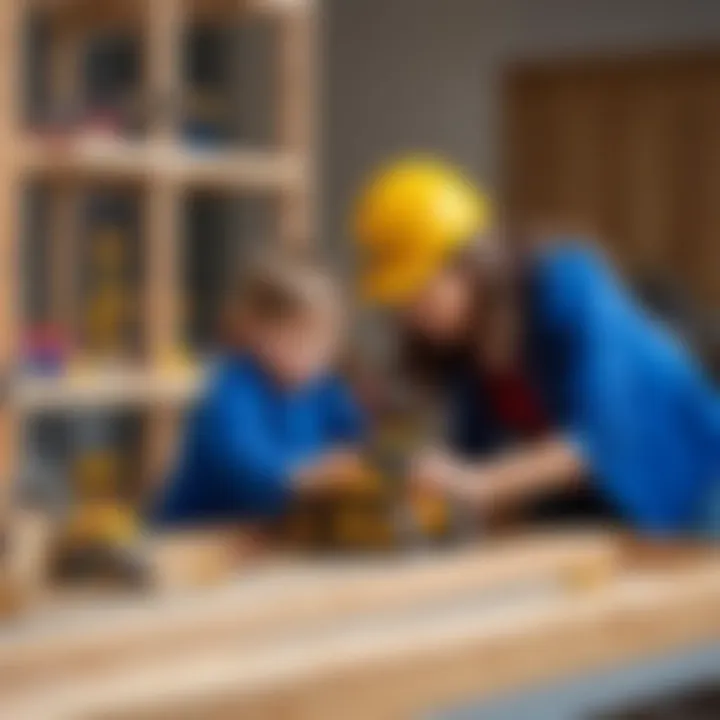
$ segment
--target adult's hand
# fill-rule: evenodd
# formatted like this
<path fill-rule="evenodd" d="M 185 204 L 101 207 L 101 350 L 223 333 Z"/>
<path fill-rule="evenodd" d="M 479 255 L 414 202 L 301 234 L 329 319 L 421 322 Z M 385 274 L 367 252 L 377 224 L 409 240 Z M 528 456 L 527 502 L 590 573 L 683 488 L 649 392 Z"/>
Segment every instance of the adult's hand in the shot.
<path fill-rule="evenodd" d="M 411 462 L 409 479 L 413 490 L 420 492 L 444 493 L 462 498 L 468 494 L 473 480 L 480 481 L 480 473 L 477 468 L 472 468 L 457 457 L 445 451 L 433 448 L 421 451 Z"/>
<path fill-rule="evenodd" d="M 466 463 L 450 454 L 436 450 L 421 452 L 412 464 L 410 476 L 412 485 L 417 489 L 444 492 L 462 502 L 466 502 L 481 512 L 490 512 L 502 506 L 519 504 L 578 482 L 583 470 L 583 463 L 574 448 L 560 436 L 528 445 L 480 463 Z"/>

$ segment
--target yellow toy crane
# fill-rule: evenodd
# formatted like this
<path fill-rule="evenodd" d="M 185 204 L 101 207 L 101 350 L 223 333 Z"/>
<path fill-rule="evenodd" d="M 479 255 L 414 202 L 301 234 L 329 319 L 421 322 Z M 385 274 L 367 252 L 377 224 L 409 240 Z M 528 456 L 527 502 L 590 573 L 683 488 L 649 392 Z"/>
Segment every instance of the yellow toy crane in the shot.
<path fill-rule="evenodd" d="M 128 284 L 128 255 L 125 235 L 121 228 L 113 225 L 103 225 L 93 233 L 90 256 L 91 284 L 88 293 L 85 321 L 86 343 L 93 360 L 120 359 L 127 349 L 128 330 L 135 313 L 133 296 Z"/>
<path fill-rule="evenodd" d="M 131 504 L 123 501 L 121 492 L 123 465 L 119 451 L 101 442 L 92 447 L 82 449 L 72 467 L 73 502 L 60 535 L 58 558 L 58 569 L 61 575 L 73 579 L 97 579 L 133 585 L 144 584 L 148 578 L 148 571 L 140 550 L 140 529 L 136 513 Z M 109 418 L 96 418 L 91 421 L 96 429 L 109 422 Z M 78 428 L 81 436 L 85 427 L 81 422 Z"/>

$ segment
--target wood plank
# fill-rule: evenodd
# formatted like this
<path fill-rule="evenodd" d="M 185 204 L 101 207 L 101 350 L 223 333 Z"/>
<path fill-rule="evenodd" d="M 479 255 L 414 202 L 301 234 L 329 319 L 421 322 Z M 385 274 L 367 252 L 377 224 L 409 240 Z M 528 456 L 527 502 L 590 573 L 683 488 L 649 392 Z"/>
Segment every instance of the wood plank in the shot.
<path fill-rule="evenodd" d="M 477 699 L 502 690 L 598 668 L 720 637 L 720 574 L 717 562 L 683 571 L 628 576 L 581 596 L 553 595 L 487 606 L 447 606 L 427 615 L 366 619 L 358 626 L 331 626 L 323 632 L 268 640 L 249 649 L 229 643 L 210 652 L 198 651 L 173 662 L 152 663 L 120 673 L 98 673 L 91 681 L 44 683 L 42 696 L 36 692 L 5 699 L 1 707 L 14 718 L 153 718 L 256 718 L 281 716 L 290 720 L 413 717 L 464 699 Z"/>
<path fill-rule="evenodd" d="M 277 45 L 277 141 L 280 148 L 291 156 L 302 157 L 305 173 L 302 184 L 286 188 L 280 197 L 278 234 L 280 241 L 285 245 L 296 247 L 310 247 L 314 240 L 313 236 L 316 220 L 314 216 L 317 202 L 316 171 L 311 160 L 314 156 L 316 145 L 315 109 L 318 99 L 316 84 L 319 72 L 316 66 L 318 61 L 317 44 L 320 36 L 317 31 L 318 9 L 309 2 L 304 12 L 286 15 L 279 19 Z"/>
<path fill-rule="evenodd" d="M 180 342 L 181 319 L 180 294 L 182 289 L 181 250 L 182 233 L 181 228 L 181 197 L 177 188 L 167 182 L 154 185 L 146 199 L 146 219 L 144 245 L 146 252 L 145 263 L 145 277 L 146 291 L 144 299 L 145 339 L 145 349 L 153 370 L 160 372 L 167 368 Z"/>
<path fill-rule="evenodd" d="M 46 588 L 51 542 L 53 535 L 53 526 L 49 518 L 38 512 L 25 510 L 16 510 L 9 525 L 7 536 L 3 538 L 3 548 L 0 552 L 0 617 L 26 612 L 33 605 L 38 603 Z"/>
<path fill-rule="evenodd" d="M 177 181 L 192 189 L 208 189 L 256 192 L 278 191 L 291 193 L 303 189 L 308 171 L 308 164 L 304 153 L 299 153 L 276 151 L 260 151 L 249 149 L 233 149 L 219 153 L 180 153 L 168 160 L 168 173 Z"/>
<path fill-rule="evenodd" d="M 73 410 L 102 407 L 140 407 L 158 403 L 173 405 L 182 405 L 190 401 L 196 396 L 202 381 L 202 372 L 196 371 L 165 373 L 149 372 L 142 369 L 88 373 L 87 375 L 75 374 L 54 378 L 26 378 L 15 384 L 12 395 L 14 405 L 24 413 L 43 412 L 58 410 Z"/>
<path fill-rule="evenodd" d="M 120 29 L 125 28 L 132 29 L 141 23 L 144 10 L 147 0 L 123 0 L 123 2 L 99 3 L 95 0 L 32 0 L 33 5 L 39 13 L 50 19 L 55 25 L 84 32 L 106 28 Z M 224 20 L 236 17 L 239 13 L 251 17 L 263 17 L 278 18 L 303 11 L 314 0 L 187 0 L 187 8 L 188 16 L 199 22 Z"/>
<path fill-rule="evenodd" d="M 121 141 L 109 138 L 70 138 L 62 142 L 47 142 L 31 137 L 24 137 L 20 140 L 18 153 L 21 170 L 30 178 L 41 177 L 56 178 L 60 179 L 64 177 L 121 182 L 148 180 L 152 172 L 162 172 L 162 165 L 159 169 L 158 151 L 142 141 Z"/>
<path fill-rule="evenodd" d="M 106 139 L 70 140 L 61 146 L 26 138 L 21 144 L 20 154 L 23 171 L 32 177 L 66 178 L 92 181 L 133 182 L 171 182 L 189 189 L 242 190 L 248 192 L 289 191 L 300 186 L 304 181 L 306 166 L 303 156 L 289 153 L 239 148 L 221 152 L 190 152 L 178 147 L 152 142 Z"/>
<path fill-rule="evenodd" d="M 468 593 L 481 593 L 502 587 L 554 581 L 577 588 L 589 579 L 610 575 L 619 561 L 617 542 L 604 534 L 580 533 L 576 534 L 540 535 L 489 543 L 486 547 L 427 558 L 385 560 L 359 568 L 350 565 L 292 564 L 272 575 L 250 575 L 238 585 L 190 602 L 169 607 L 164 602 L 143 603 L 106 613 L 99 630 L 97 622 L 51 633 L 34 633 L 0 642 L 0 692 L 24 683 L 34 684 L 56 676 L 87 672 L 90 668 L 136 662 L 139 657 L 174 657 L 222 642 L 231 642 L 236 648 L 265 636 L 344 619 L 361 613 L 397 610 L 445 600 Z"/>
<path fill-rule="evenodd" d="M 151 119 L 153 124 L 148 130 L 154 142 L 171 144 L 176 141 L 180 118 L 176 115 L 183 89 L 183 40 L 187 17 L 185 0 L 156 0 L 145 4 L 144 15 L 145 26 L 144 31 L 146 65 L 145 70 L 145 80 L 150 106 L 159 108 L 159 112 L 154 113 Z"/>
<path fill-rule="evenodd" d="M 78 333 L 77 295 L 78 243 L 80 228 L 81 197 L 79 189 L 75 184 L 65 184 L 60 187 L 53 187 L 50 202 L 48 229 L 49 236 L 49 276 L 50 318 L 53 325 L 60 329 L 68 346 L 68 352 L 74 354 Z"/>
<path fill-rule="evenodd" d="M 16 167 L 16 141 L 20 119 L 21 101 L 19 84 L 20 58 L 24 57 L 23 50 L 25 9 L 23 0 L 7 0 L 0 4 L 0 526 L 9 508 L 9 501 L 18 459 L 18 422 L 8 402 L 7 391 L 12 380 L 18 359 L 20 304 L 19 269 L 20 196 Z"/>
<path fill-rule="evenodd" d="M 162 376 L 177 372 L 174 361 L 182 340 L 182 308 L 180 295 L 183 291 L 182 252 L 182 197 L 178 187 L 168 181 L 153 184 L 147 199 L 147 213 L 145 233 L 146 267 L 144 307 L 145 311 L 145 350 L 151 373 Z M 145 425 L 143 456 L 140 487 L 148 490 L 157 484 L 166 472 L 177 434 L 178 416 L 174 402 L 151 407 Z"/>
<path fill-rule="evenodd" d="M 183 244 L 182 192 L 174 178 L 158 173 L 148 189 L 146 200 L 145 249 L 145 284 L 144 305 L 146 358 L 152 372 L 163 373 L 173 366 L 173 361 L 182 340 Z M 180 121 L 177 111 L 183 90 L 183 43 L 187 21 L 185 0 L 155 0 L 146 4 L 145 40 L 147 99 L 150 106 L 160 108 L 153 118 L 153 124 L 149 129 L 150 141 L 164 154 L 170 152 L 178 141 Z M 154 484 L 165 473 L 175 434 L 177 416 L 173 406 L 152 407 L 146 421 L 140 489 L 141 493 Z"/>
<path fill-rule="evenodd" d="M 152 583 L 155 590 L 162 592 L 217 586 L 237 578 L 238 574 L 247 568 L 265 554 L 267 547 L 262 541 L 262 534 L 257 534 L 248 529 L 239 530 L 231 528 L 227 529 L 197 530 L 160 534 L 149 543 L 150 547 L 147 551 L 153 571 Z"/>

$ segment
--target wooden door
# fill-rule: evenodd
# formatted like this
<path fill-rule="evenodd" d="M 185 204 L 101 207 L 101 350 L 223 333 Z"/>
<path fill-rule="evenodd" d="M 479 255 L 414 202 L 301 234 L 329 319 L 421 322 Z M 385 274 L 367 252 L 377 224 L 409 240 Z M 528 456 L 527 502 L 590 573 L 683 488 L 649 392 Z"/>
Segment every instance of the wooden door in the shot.
<path fill-rule="evenodd" d="M 556 61 L 518 67 L 508 73 L 505 86 L 504 188 L 509 217 L 587 228 L 605 244 L 616 261 L 633 275 L 669 277 L 677 281 L 706 308 L 720 309 L 720 51 L 686 56 L 631 57 L 611 60 Z"/>

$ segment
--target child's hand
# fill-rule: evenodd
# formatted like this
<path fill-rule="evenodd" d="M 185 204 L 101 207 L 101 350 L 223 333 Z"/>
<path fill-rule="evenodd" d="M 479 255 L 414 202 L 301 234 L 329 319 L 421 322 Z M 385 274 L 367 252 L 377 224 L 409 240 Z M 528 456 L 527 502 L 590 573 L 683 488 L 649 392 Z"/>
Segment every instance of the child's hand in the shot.
<path fill-rule="evenodd" d="M 315 463 L 305 468 L 297 475 L 296 484 L 299 490 L 309 492 L 325 492 L 339 490 L 349 486 L 353 486 L 360 482 L 365 473 L 365 467 L 358 453 L 350 450 L 338 450 L 325 455 Z"/>
<path fill-rule="evenodd" d="M 340 450 L 330 454 L 321 462 L 322 474 L 331 486 L 343 487 L 349 484 L 355 484 L 363 478 L 366 470 L 365 466 L 358 453 L 350 450 Z"/>

